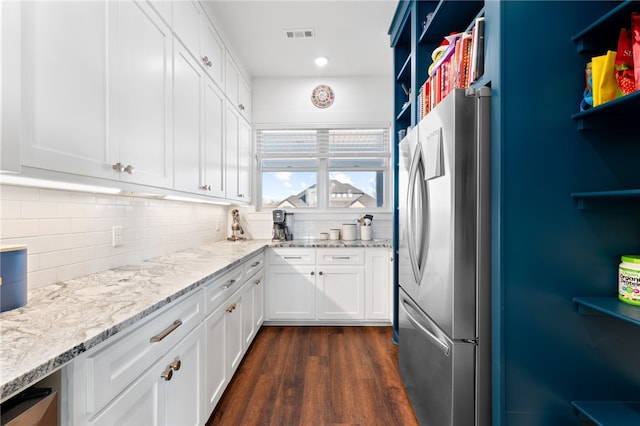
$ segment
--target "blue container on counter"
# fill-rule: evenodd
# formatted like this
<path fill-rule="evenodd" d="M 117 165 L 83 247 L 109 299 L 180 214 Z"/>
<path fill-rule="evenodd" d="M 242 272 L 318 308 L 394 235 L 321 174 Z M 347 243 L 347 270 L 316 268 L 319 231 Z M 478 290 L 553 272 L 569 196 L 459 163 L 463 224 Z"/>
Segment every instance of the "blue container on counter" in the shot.
<path fill-rule="evenodd" d="M 0 313 L 24 306 L 27 301 L 27 247 L 24 245 L 15 245 L 11 246 L 0 246 Z"/>

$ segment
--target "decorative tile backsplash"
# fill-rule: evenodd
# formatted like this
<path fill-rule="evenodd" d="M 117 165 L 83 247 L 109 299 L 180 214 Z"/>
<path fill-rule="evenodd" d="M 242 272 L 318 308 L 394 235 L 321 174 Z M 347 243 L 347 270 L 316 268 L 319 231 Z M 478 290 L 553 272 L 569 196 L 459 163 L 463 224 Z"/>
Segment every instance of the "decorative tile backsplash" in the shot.
<path fill-rule="evenodd" d="M 26 244 L 28 255 L 28 288 L 32 289 L 84 275 L 120 266 L 139 262 L 157 256 L 196 246 L 202 243 L 226 239 L 228 218 L 227 207 L 208 204 L 182 202 L 114 195 L 107 195 L 4 185 L 0 185 L 0 244 Z M 116 248 L 112 246 L 112 226 L 122 226 L 124 243 Z"/>

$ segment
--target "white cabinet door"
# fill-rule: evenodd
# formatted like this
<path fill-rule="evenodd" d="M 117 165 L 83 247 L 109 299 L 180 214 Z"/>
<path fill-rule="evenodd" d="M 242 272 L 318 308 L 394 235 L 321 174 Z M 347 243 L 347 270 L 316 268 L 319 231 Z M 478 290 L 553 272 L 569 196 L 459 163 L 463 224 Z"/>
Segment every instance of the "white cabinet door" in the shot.
<path fill-rule="evenodd" d="M 246 351 L 253 339 L 256 331 L 255 324 L 253 320 L 254 302 L 254 287 L 253 280 L 249 280 L 244 286 L 242 292 L 242 299 L 243 305 L 242 316 L 243 314 L 242 323 L 243 349 Z"/>
<path fill-rule="evenodd" d="M 315 266 L 311 265 L 274 265 L 269 268 L 268 301 L 269 310 L 268 313 L 270 320 L 303 319 L 315 319 L 316 313 L 315 309 L 316 303 Z"/>
<path fill-rule="evenodd" d="M 199 426 L 205 422 L 203 405 L 204 383 L 205 374 L 204 361 L 205 347 L 204 328 L 202 324 L 179 344 L 159 363 L 159 367 L 156 372 L 160 371 L 164 372 L 172 370 L 172 376 L 170 380 L 164 379 L 164 390 L 159 408 L 165 412 L 161 417 L 161 424 L 173 426 L 178 425 Z"/>
<path fill-rule="evenodd" d="M 109 162 L 109 142 L 107 138 L 108 97 L 107 26 L 107 1 L 75 2 L 42 2 L 22 2 L 22 38 L 21 47 L 23 60 L 21 72 L 22 82 L 22 164 L 39 168 L 105 178 L 114 177 Z"/>
<path fill-rule="evenodd" d="M 362 266 L 339 266 L 317 265 L 317 319 L 364 319 L 364 272 Z"/>
<path fill-rule="evenodd" d="M 251 128 L 245 120 L 239 118 L 238 137 L 238 185 L 238 201 L 249 202 L 251 201 L 251 167 L 252 163 L 251 156 Z"/>
<path fill-rule="evenodd" d="M 210 78 L 206 78 L 204 92 L 204 160 L 201 186 L 206 189 L 206 194 L 217 197 L 225 197 L 225 175 L 224 124 L 225 126 L 224 115 L 225 105 L 224 96 L 215 84 Z"/>
<path fill-rule="evenodd" d="M 173 1 L 173 30 L 176 37 L 185 45 L 188 50 L 198 61 L 201 60 L 200 56 L 201 48 L 201 22 L 204 18 L 202 9 L 196 0 L 181 0 L 177 1 Z"/>
<path fill-rule="evenodd" d="M 202 63 L 206 72 L 213 80 L 216 84 L 223 88 L 223 73 L 225 53 L 225 48 L 222 39 L 206 17 L 203 18 L 202 38 Z"/>
<path fill-rule="evenodd" d="M 365 281 L 366 285 L 365 292 L 365 316 L 367 320 L 391 320 L 392 281 L 392 273 L 393 259 L 391 250 L 387 249 L 367 249 L 365 252 Z"/>
<path fill-rule="evenodd" d="M 250 172 L 251 160 L 250 155 L 251 149 L 250 145 L 251 141 L 251 127 L 238 114 L 236 110 L 228 103 L 226 110 L 225 129 L 226 187 L 226 198 L 233 200 L 244 202 L 250 202 Z"/>
<path fill-rule="evenodd" d="M 261 326 L 264 321 L 264 310 L 265 306 L 264 293 L 265 286 L 264 285 L 264 274 L 262 273 L 257 276 L 253 279 L 254 291 L 254 295 L 253 299 L 254 307 L 253 316 L 254 326 L 257 333 Z"/>
<path fill-rule="evenodd" d="M 238 81 L 238 108 L 241 114 L 247 121 L 251 122 L 251 90 L 249 85 L 244 78 L 240 77 Z"/>
<path fill-rule="evenodd" d="M 120 163 L 124 169 L 113 172 L 124 181 L 166 188 L 171 188 L 173 183 L 173 154 L 171 132 L 172 35 L 169 28 L 151 8 L 148 4 L 131 0 L 110 2 L 110 55 L 110 133 L 111 145 L 110 162 L 114 164 Z"/>
<path fill-rule="evenodd" d="M 175 174 L 174 183 L 174 189 L 195 193 L 202 193 L 200 172 L 202 120 L 202 102 L 204 73 L 180 42 L 176 41 L 174 45 L 174 94 L 173 103 L 174 125 L 174 144 L 175 148 L 174 167 Z"/>
<path fill-rule="evenodd" d="M 228 376 L 231 377 L 239 365 L 244 351 L 243 327 L 242 327 L 244 304 L 244 295 L 242 289 L 229 299 L 225 306 L 225 310 L 227 315 L 226 324 L 226 353 L 228 372 Z"/>
<path fill-rule="evenodd" d="M 251 91 L 249 85 L 245 80 L 235 62 L 231 56 L 227 54 L 226 58 L 225 75 L 225 93 L 233 107 L 246 119 L 250 122 L 251 116 Z"/>
<path fill-rule="evenodd" d="M 230 378 L 227 374 L 228 370 L 227 366 L 226 349 L 227 315 L 226 306 L 221 306 L 205 320 L 206 340 L 206 403 L 206 419 L 212 413 L 216 405 L 223 393 Z"/>

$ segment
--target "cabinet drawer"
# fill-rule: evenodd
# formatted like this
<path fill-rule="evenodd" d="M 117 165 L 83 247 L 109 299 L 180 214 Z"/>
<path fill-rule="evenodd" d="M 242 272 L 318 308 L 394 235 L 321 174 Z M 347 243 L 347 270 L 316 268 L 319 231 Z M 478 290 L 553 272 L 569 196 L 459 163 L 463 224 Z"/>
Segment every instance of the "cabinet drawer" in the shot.
<path fill-rule="evenodd" d="M 244 276 L 245 280 L 251 277 L 256 273 L 264 268 L 264 253 L 261 253 L 255 256 L 248 260 L 244 264 Z"/>
<path fill-rule="evenodd" d="M 317 258 L 317 265 L 364 265 L 364 249 L 344 249 L 340 248 L 334 249 L 318 249 L 316 254 Z"/>
<path fill-rule="evenodd" d="M 304 264 L 315 264 L 315 250 L 311 249 L 299 249 L 279 248 L 271 249 L 270 264 L 275 265 Z"/>
<path fill-rule="evenodd" d="M 165 353 L 199 324 L 204 317 L 203 302 L 203 292 L 199 290 L 181 301 L 174 302 L 157 314 L 121 337 L 107 342 L 85 357 L 84 370 L 80 364 L 79 371 L 80 375 L 86 375 L 85 380 L 80 381 L 79 393 L 86 385 L 86 411 L 90 416 L 102 408 Z"/>
<path fill-rule="evenodd" d="M 206 286 L 206 298 L 205 315 L 209 314 L 219 307 L 221 303 L 238 290 L 244 281 L 244 271 L 243 266 L 238 266 L 218 278 L 214 279 L 211 283 Z"/>

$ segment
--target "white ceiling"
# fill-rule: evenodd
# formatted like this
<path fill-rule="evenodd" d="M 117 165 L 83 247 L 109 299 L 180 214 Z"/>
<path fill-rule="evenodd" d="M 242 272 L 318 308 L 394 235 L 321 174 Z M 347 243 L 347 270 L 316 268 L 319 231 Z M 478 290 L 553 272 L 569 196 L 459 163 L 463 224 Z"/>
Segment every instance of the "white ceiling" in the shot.
<path fill-rule="evenodd" d="M 260 0 L 205 0 L 209 9 L 231 47 L 252 78 L 261 77 L 317 77 L 392 76 L 393 60 L 388 31 L 398 0 L 286 0 L 282 1 Z M 313 29 L 315 38 L 286 39 L 284 29 Z M 326 56 L 330 61 L 324 68 L 316 67 L 313 60 L 318 56 Z"/>

